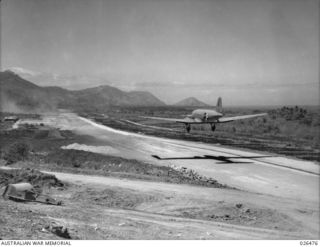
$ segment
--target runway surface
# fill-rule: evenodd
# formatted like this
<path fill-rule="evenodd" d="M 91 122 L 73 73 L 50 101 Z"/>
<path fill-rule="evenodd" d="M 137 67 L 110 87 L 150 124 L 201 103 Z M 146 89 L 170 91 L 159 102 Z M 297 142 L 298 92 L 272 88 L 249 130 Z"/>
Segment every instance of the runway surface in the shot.
<path fill-rule="evenodd" d="M 97 138 L 97 143 L 88 145 L 84 143 L 79 144 L 75 143 L 64 148 L 78 149 L 119 156 L 127 158 L 140 160 L 158 165 L 171 165 L 180 166 L 195 170 L 201 175 L 214 178 L 220 182 L 247 191 L 310 202 L 319 204 L 319 164 L 315 162 L 305 161 L 292 158 L 282 157 L 271 154 L 259 153 L 255 151 L 239 150 L 222 146 L 197 142 L 167 139 L 149 136 L 117 130 L 96 123 L 91 120 L 83 118 L 71 113 L 60 113 L 62 114 L 44 116 L 40 122 L 63 129 L 68 129 L 80 134 L 90 135 Z M 226 163 L 212 158 L 206 159 L 192 159 L 193 156 L 209 156 L 213 157 L 222 156 L 234 157 L 245 156 L 271 156 L 262 158 L 244 158 L 230 159 L 234 163 Z M 189 159 L 158 160 L 151 156 L 156 154 L 162 158 L 179 158 L 184 157 Z"/>

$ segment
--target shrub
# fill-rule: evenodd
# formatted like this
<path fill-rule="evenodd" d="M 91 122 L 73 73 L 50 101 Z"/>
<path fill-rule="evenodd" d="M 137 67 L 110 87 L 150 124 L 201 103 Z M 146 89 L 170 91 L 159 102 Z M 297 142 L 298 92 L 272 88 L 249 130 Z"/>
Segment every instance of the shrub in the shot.
<path fill-rule="evenodd" d="M 4 153 L 4 160 L 6 160 L 7 164 L 12 164 L 19 161 L 24 160 L 25 160 L 28 158 L 30 151 L 30 146 L 26 143 L 20 142 L 16 142 L 18 143 L 13 143 L 13 144 L 9 146 L 8 150 Z"/>

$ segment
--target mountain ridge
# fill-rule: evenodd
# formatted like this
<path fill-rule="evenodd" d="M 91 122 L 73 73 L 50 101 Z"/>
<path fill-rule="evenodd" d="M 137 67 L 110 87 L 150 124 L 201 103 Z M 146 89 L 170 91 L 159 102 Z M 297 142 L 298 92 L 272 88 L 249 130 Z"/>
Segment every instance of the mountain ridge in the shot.
<path fill-rule="evenodd" d="M 1 110 L 5 110 L 7 105 L 14 106 L 22 110 L 32 110 L 36 109 L 45 110 L 53 110 L 58 108 L 85 109 L 93 109 L 98 110 L 111 106 L 163 106 L 166 104 L 149 92 L 143 91 L 136 91 L 126 92 L 112 86 L 105 85 L 78 90 L 70 90 L 57 86 L 50 86 L 42 87 L 21 77 L 15 73 L 9 70 L 0 73 Z"/>

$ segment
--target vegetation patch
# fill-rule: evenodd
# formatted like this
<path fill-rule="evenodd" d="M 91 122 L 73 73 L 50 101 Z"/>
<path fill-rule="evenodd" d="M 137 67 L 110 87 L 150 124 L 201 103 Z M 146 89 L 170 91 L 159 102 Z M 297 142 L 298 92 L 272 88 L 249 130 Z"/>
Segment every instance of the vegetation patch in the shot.
<path fill-rule="evenodd" d="M 224 222 L 234 224 L 245 225 L 250 226 L 267 228 L 272 229 L 276 229 L 290 231 L 295 231 L 301 227 L 301 224 L 295 220 L 284 214 L 276 210 L 267 208 L 253 208 L 245 206 L 241 207 L 230 205 L 225 205 L 215 206 L 213 205 L 209 207 L 195 207 L 183 208 L 172 211 L 173 215 L 178 216 L 196 219 L 202 219 L 211 221 Z"/>
<path fill-rule="evenodd" d="M 141 193 L 133 190 L 118 188 L 118 187 L 113 189 L 109 188 L 110 189 L 99 190 L 88 188 L 83 191 L 76 192 L 73 196 L 71 200 L 78 201 L 85 201 L 89 202 L 106 207 L 113 207 L 118 208 L 133 209 L 142 204 L 143 203 L 148 203 L 158 201 L 163 197 L 161 195 L 155 196 L 155 194 Z"/>
<path fill-rule="evenodd" d="M 88 112 L 81 112 L 82 116 L 91 118 L 100 123 L 116 129 L 156 136 L 169 138 L 203 142 L 256 150 L 263 151 L 296 157 L 302 159 L 309 160 L 320 161 L 320 120 L 319 107 L 313 106 L 298 107 L 300 106 L 275 108 L 271 107 L 230 107 L 224 109 L 224 115 L 231 116 L 268 112 L 267 116 L 222 124 L 218 124 L 216 129 L 213 133 L 209 125 L 192 125 L 191 133 L 186 133 L 184 125 L 177 123 L 141 118 L 141 116 L 154 116 L 168 118 L 177 118 L 177 116 L 187 116 L 195 107 L 179 107 L 167 106 L 165 107 L 121 107 L 109 109 L 101 114 Z M 165 129 L 169 131 L 162 131 Z"/>
<path fill-rule="evenodd" d="M 29 147 L 31 146 L 26 143 L 22 142 L 18 142 L 11 144 L 7 150 L 5 152 L 3 156 L 4 159 L 8 165 L 12 164 L 18 161 L 22 161 L 27 159 L 29 155 L 30 151 L 31 148 Z"/>

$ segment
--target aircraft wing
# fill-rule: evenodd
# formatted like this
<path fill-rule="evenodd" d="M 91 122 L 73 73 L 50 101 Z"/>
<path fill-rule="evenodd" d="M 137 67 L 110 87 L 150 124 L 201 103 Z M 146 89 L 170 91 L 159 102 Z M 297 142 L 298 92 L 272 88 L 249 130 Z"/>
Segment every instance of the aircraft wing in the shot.
<path fill-rule="evenodd" d="M 229 117 L 225 117 L 219 118 L 218 122 L 221 123 L 229 122 L 237 120 L 247 119 L 248 118 L 252 118 L 256 117 L 263 116 L 267 115 L 267 113 L 261 113 L 261 114 L 245 115 L 239 116 Z"/>
<path fill-rule="evenodd" d="M 181 119 L 169 118 L 153 117 L 148 117 L 142 116 L 143 118 L 152 119 L 166 121 L 170 121 L 180 123 L 199 123 L 202 121 L 199 119 L 194 119 L 186 117 L 187 118 Z"/>

